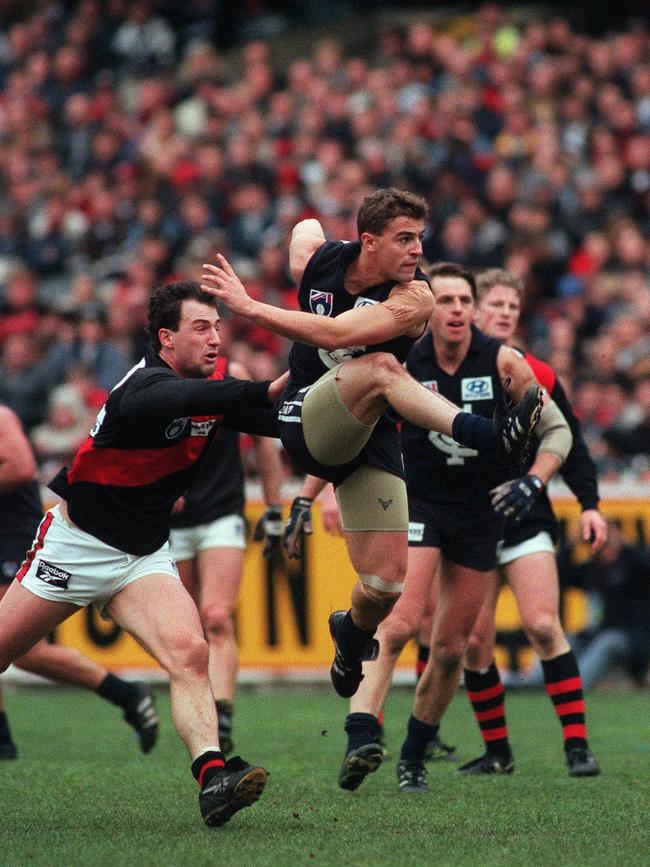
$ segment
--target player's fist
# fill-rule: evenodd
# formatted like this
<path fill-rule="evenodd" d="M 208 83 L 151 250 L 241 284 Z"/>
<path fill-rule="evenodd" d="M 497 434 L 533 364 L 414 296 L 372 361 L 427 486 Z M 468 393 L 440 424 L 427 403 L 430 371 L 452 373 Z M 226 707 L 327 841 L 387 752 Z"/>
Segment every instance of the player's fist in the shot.
<path fill-rule="evenodd" d="M 263 556 L 268 559 L 272 556 L 273 552 L 279 548 L 283 530 L 281 505 L 267 505 L 264 513 L 256 525 L 253 536 L 254 541 L 260 541 L 264 540 Z"/>
<path fill-rule="evenodd" d="M 311 513 L 312 499 L 307 497 L 296 497 L 292 504 L 289 517 L 284 530 L 283 539 L 283 543 L 289 557 L 296 559 L 300 557 L 300 541 L 302 534 L 312 534 L 313 530 Z"/>
<path fill-rule="evenodd" d="M 503 514 L 507 518 L 511 518 L 517 522 L 522 520 L 528 513 L 537 499 L 544 489 L 544 484 L 539 477 L 530 474 L 521 478 L 509 480 L 491 491 L 491 502 L 496 512 Z"/>

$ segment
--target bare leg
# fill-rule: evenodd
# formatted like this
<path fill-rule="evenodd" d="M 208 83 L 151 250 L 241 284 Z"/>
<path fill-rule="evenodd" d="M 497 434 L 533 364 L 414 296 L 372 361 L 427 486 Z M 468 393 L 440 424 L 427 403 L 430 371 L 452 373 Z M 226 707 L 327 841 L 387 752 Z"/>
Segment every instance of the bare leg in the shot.
<path fill-rule="evenodd" d="M 210 680 L 215 697 L 232 701 L 235 693 L 238 664 L 238 651 L 235 632 L 234 614 L 242 578 L 244 551 L 236 548 L 213 548 L 198 552 L 199 573 L 199 612 L 208 643 Z"/>
<path fill-rule="evenodd" d="M 372 424 L 390 406 L 411 423 L 423 428 L 451 435 L 453 419 L 462 410 L 440 395 L 427 389 L 413 378 L 392 355 L 385 353 L 375 353 L 344 363 L 340 368 L 336 378 L 340 396 L 353 415 L 363 424 Z"/>
<path fill-rule="evenodd" d="M 42 599 L 26 589 L 18 582 L 14 580 L 9 586 L 0 602 L 0 672 L 5 670 L 12 662 L 23 656 L 38 642 L 57 626 L 78 610 L 78 606 L 68 603 L 58 602 Z"/>
<path fill-rule="evenodd" d="M 375 575 L 389 584 L 401 584 L 405 577 L 408 555 L 407 534 L 403 531 L 364 531 L 360 532 L 344 532 L 352 565 L 357 573 Z M 398 589 L 393 597 L 387 595 L 369 594 L 368 589 L 358 581 L 352 590 L 351 599 L 352 619 L 359 628 L 367 632 L 373 632 L 382 621 L 387 617 L 399 595 Z"/>
<path fill-rule="evenodd" d="M 439 556 L 439 550 L 430 548 L 410 548 L 408 558 L 408 568 L 404 590 L 390 614 L 380 625 L 377 634 L 380 646 L 380 654 L 375 662 L 365 664 L 364 671 L 365 676 L 355 696 L 351 699 L 350 710 L 354 713 L 369 713 L 375 716 L 381 711 L 390 686 L 395 665 L 402 650 L 408 641 L 416 635 L 423 607 L 423 599 L 428 597 L 432 577 L 435 573 Z"/>
<path fill-rule="evenodd" d="M 430 658 L 416 688 L 413 714 L 417 719 L 430 725 L 438 724 L 452 699 L 458 686 L 466 645 L 488 589 L 485 582 L 486 573 L 443 560 L 441 564 L 439 603 L 434 617 Z"/>
<path fill-rule="evenodd" d="M 487 590 L 485 598 L 468 642 L 465 661 L 465 667 L 470 670 L 479 671 L 489 668 L 493 660 L 495 640 L 495 615 L 499 592 L 499 579 L 497 571 L 486 575 L 486 584 Z"/>
<path fill-rule="evenodd" d="M 128 585 L 112 599 L 106 609 L 119 625 L 135 637 L 169 673 L 172 717 L 176 730 L 193 758 L 207 747 L 218 745 L 217 720 L 214 700 L 208 678 L 208 650 L 196 607 L 191 598 L 179 581 L 167 574 L 154 574 L 139 579 Z"/>
<path fill-rule="evenodd" d="M 522 621 L 523 628 L 535 651 L 542 660 L 552 659 L 571 650 L 561 624 L 559 614 L 559 582 L 555 557 L 553 553 L 545 551 L 525 555 L 504 566 L 506 578 L 515 596 Z"/>

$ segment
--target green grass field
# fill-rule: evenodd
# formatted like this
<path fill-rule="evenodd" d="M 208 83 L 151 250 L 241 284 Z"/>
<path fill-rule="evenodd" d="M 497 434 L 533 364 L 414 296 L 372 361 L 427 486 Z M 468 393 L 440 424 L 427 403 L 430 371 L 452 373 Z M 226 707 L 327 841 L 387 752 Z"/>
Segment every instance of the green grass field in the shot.
<path fill-rule="evenodd" d="M 508 699 L 508 714 L 517 767 L 512 778 L 461 778 L 449 762 L 429 765 L 429 795 L 407 795 L 396 790 L 395 761 L 411 702 L 410 690 L 395 690 L 388 701 L 386 729 L 393 756 L 353 794 L 339 790 L 336 781 L 344 743 L 342 724 L 347 704 L 328 689 L 302 688 L 241 690 L 237 705 L 236 732 L 238 749 L 248 760 L 265 764 L 272 774 L 261 801 L 220 829 L 207 830 L 198 819 L 196 783 L 191 779 L 186 754 L 171 725 L 166 690 L 158 692 L 164 730 L 152 754 L 142 756 L 117 710 L 87 692 L 22 688 L 6 693 L 6 703 L 20 755 L 17 762 L 0 762 L 0 865 L 270 865 L 534 865 L 638 865 L 650 863 L 650 728 L 650 693 L 595 693 L 587 698 L 592 746 L 604 772 L 596 779 L 569 779 L 564 768 L 559 725 L 544 694 L 513 694 Z M 477 756 L 480 742 L 464 694 L 458 694 L 444 723 L 443 736 L 457 745 L 463 761 Z"/>

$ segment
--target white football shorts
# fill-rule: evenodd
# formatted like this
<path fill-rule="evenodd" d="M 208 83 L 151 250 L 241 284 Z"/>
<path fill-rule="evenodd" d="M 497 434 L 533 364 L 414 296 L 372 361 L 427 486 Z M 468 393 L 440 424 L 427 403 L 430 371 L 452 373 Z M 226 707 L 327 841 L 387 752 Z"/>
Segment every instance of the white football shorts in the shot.
<path fill-rule="evenodd" d="M 178 578 L 178 573 L 167 542 L 158 550 L 148 555 L 131 555 L 110 546 L 72 524 L 62 516 L 58 505 L 46 512 L 38 528 L 34 542 L 16 576 L 22 585 L 39 597 L 58 602 L 68 602 L 83 607 L 93 604 L 101 611 L 111 598 L 133 581 L 151 574 L 164 573 Z"/>
<path fill-rule="evenodd" d="M 226 548 L 245 549 L 246 545 L 244 518 L 239 514 L 232 514 L 216 519 L 209 523 L 192 527 L 182 528 L 172 528 L 169 541 L 172 555 L 176 561 L 193 559 L 200 551 L 213 548 Z"/>
<path fill-rule="evenodd" d="M 542 552 L 556 553 L 550 534 L 546 531 L 541 531 L 534 536 L 515 545 L 507 547 L 502 547 L 497 549 L 497 564 L 501 566 L 505 565 L 526 555 Z"/>

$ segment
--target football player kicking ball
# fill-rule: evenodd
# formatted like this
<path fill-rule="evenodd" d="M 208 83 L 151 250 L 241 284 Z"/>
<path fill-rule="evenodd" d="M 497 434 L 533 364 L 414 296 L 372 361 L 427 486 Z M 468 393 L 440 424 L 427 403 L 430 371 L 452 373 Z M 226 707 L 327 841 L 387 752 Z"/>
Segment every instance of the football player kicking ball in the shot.
<path fill-rule="evenodd" d="M 330 675 L 336 691 L 345 698 L 354 695 L 362 679 L 362 661 L 376 658 L 379 646 L 374 636 L 378 625 L 386 618 L 402 592 L 407 562 L 408 513 L 399 439 L 394 413 L 422 428 L 450 436 L 467 447 L 489 452 L 516 452 L 526 444 L 542 409 L 540 388 L 532 385 L 513 412 L 498 420 L 495 431 L 492 420 L 462 411 L 442 396 L 424 388 L 401 367 L 411 346 L 423 333 L 435 303 L 427 279 L 418 268 L 427 210 L 425 201 L 409 192 L 384 188 L 365 197 L 357 215 L 358 242 L 327 242 L 317 220 L 304 220 L 294 228 L 290 248 L 290 268 L 298 284 L 299 311 L 284 310 L 251 299 L 227 261 L 219 255 L 217 265 L 205 265 L 201 286 L 217 295 L 232 311 L 295 341 L 290 356 L 290 380 L 284 392 L 279 415 L 280 438 L 295 464 L 309 474 L 334 482 L 350 559 L 358 576 L 348 612 L 333 612 L 329 621 L 336 652 Z"/>
<path fill-rule="evenodd" d="M 465 647 L 488 590 L 503 529 L 503 516 L 492 507 L 492 491 L 512 475 L 512 466 L 492 460 L 446 436 L 424 430 L 405 421 L 401 432 L 409 510 L 409 552 L 405 591 L 378 629 L 380 653 L 376 664 L 366 667 L 366 676 L 353 700 L 345 724 L 348 740 L 338 783 L 343 789 L 355 790 L 383 759 L 378 721 L 397 660 L 405 644 L 417 635 L 437 576 L 437 605 L 431 638 L 433 650 L 417 685 L 414 705 L 397 766 L 399 788 L 405 792 L 426 792 L 425 758 L 429 744 L 436 738 L 441 719 L 458 686 Z M 515 396 L 523 394 L 535 380 L 529 365 L 512 350 L 472 326 L 476 299 L 476 284 L 472 274 L 455 263 L 437 263 L 429 271 L 435 302 L 428 332 L 415 344 L 406 361 L 407 370 L 424 386 L 489 418 L 504 399 L 504 381 Z M 533 470 L 547 482 L 568 452 L 572 436 L 557 406 L 546 401 L 536 431 L 542 441 Z"/>

